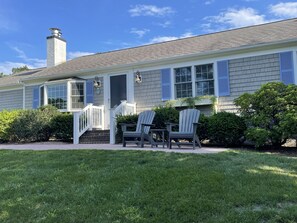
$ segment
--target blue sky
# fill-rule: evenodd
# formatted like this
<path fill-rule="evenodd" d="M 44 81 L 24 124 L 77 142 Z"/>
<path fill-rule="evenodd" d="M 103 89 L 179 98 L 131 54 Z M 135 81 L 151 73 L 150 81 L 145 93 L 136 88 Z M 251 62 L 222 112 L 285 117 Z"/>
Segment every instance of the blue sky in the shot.
<path fill-rule="evenodd" d="M 297 17 L 297 1 L 263 0 L 154 0 L 148 1 L 140 0 L 20 0 L 0 0 L 0 72 L 11 73 L 11 68 L 26 65 L 32 68 L 43 67 L 46 63 L 46 36 L 50 35 L 49 27 L 57 27 L 62 30 L 63 38 L 67 40 L 67 58 L 71 59 L 76 57 L 93 53 L 102 52 L 181 38 L 213 32 Z"/>

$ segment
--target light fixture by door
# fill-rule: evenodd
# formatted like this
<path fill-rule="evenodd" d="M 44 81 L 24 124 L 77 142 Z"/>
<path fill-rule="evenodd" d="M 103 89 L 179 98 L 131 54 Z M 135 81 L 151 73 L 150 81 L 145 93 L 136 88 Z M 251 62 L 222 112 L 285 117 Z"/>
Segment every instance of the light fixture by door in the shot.
<path fill-rule="evenodd" d="M 139 71 L 136 71 L 135 74 L 135 83 L 139 83 L 138 84 L 142 82 L 142 77 Z"/>
<path fill-rule="evenodd" d="M 96 94 L 101 94 L 101 90 L 102 84 L 100 78 L 97 76 L 96 75 L 94 82 L 94 86 L 96 90 Z"/>

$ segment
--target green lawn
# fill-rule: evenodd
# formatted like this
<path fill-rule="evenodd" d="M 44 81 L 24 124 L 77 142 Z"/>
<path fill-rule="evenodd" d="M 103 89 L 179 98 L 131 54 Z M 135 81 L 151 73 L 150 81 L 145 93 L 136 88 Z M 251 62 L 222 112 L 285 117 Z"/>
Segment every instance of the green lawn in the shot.
<path fill-rule="evenodd" d="M 99 151 L 91 150 L 69 151 L 8 151 L 0 150 L 0 222 L 98 222 L 103 223 L 140 222 L 177 223 L 188 222 L 297 222 L 297 158 L 251 152 L 234 151 L 210 155 L 179 154 L 156 152 L 124 151 Z"/>

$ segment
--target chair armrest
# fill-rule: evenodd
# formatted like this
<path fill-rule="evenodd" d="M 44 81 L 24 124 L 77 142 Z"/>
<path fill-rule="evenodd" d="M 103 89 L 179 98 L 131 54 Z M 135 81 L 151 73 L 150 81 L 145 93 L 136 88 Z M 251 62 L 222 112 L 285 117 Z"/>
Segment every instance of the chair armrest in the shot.
<path fill-rule="evenodd" d="M 171 132 L 172 131 L 172 127 L 180 125 L 176 123 L 164 123 L 166 124 L 166 128 L 168 132 Z"/>
<path fill-rule="evenodd" d="M 149 126 L 152 127 L 156 125 L 152 124 L 147 124 L 143 123 L 141 125 L 145 126 Z"/>
<path fill-rule="evenodd" d="M 156 125 L 152 124 L 141 123 L 141 133 L 145 132 L 144 131 L 144 127 L 148 126 L 151 127 Z"/>
<path fill-rule="evenodd" d="M 135 124 L 131 123 L 119 123 L 119 125 L 121 125 L 122 132 L 125 132 L 127 129 L 127 127 L 133 127 L 137 125 L 134 123 Z"/>

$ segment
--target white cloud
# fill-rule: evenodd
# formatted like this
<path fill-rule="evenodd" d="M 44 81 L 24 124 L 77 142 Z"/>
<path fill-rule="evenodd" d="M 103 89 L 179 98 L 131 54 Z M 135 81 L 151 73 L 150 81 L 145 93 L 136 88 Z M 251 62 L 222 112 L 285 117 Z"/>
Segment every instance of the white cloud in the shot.
<path fill-rule="evenodd" d="M 18 57 L 24 61 L 20 63 L 25 63 L 29 68 L 33 69 L 35 68 L 46 67 L 46 59 L 31 58 L 26 55 L 24 51 L 21 50 L 17 47 L 11 47 L 11 49 L 12 49 L 18 53 Z"/>
<path fill-rule="evenodd" d="M 165 16 L 174 13 L 174 10 L 170 7 L 158 7 L 154 5 L 135 5 L 137 6 L 133 6 L 129 11 L 129 12 L 132 17 L 141 16 L 158 16 L 156 17 Z"/>
<path fill-rule="evenodd" d="M 255 9 L 251 8 L 242 8 L 240 9 L 230 8 L 223 12 L 222 12 L 217 16 L 213 16 L 205 17 L 204 20 L 208 22 L 206 23 L 205 23 L 201 26 L 205 29 L 203 30 L 210 32 L 242 27 L 261 24 L 266 23 L 272 21 L 270 20 L 266 20 L 264 15 L 259 14 Z"/>
<path fill-rule="evenodd" d="M 24 66 L 26 66 L 31 69 L 46 67 L 46 61 L 45 59 L 29 58 L 25 53 L 25 52 L 21 50 L 17 47 L 11 47 L 18 55 L 17 57 L 21 59 L 19 62 L 11 61 L 0 62 L 0 72 L 2 72 L 6 74 L 10 74 L 13 67 L 14 68 Z"/>
<path fill-rule="evenodd" d="M 207 2 L 206 0 L 204 4 L 207 5 L 213 4 L 215 1 L 216 0 L 207 0 Z"/>
<path fill-rule="evenodd" d="M 289 18 L 296 17 L 297 15 L 297 2 L 286 2 L 284 3 L 282 2 L 274 5 L 270 5 L 269 7 L 270 13 L 274 14 L 276 16 L 283 18 Z"/>
<path fill-rule="evenodd" d="M 162 42 L 170 41 L 178 39 L 178 37 L 174 36 L 158 36 L 160 37 L 155 37 L 149 41 L 149 44 L 155 43 Z"/>
<path fill-rule="evenodd" d="M 138 35 L 139 38 L 141 38 L 146 34 L 151 31 L 148 29 L 140 29 L 132 28 L 130 32 L 130 33 Z"/>
<path fill-rule="evenodd" d="M 195 35 L 191 32 L 187 32 L 183 34 L 179 37 L 182 38 L 186 38 L 194 36 Z"/>
<path fill-rule="evenodd" d="M 166 21 L 162 23 L 157 23 L 157 25 L 162 27 L 165 28 L 169 27 L 171 24 L 171 22 L 170 21 Z"/>
<path fill-rule="evenodd" d="M 185 38 L 193 36 L 193 33 L 189 32 L 187 32 L 185 33 L 180 36 L 161 36 L 155 37 L 148 42 L 147 44 L 151 44 L 155 43 L 164 42 L 175 40 L 183 38 Z"/>
<path fill-rule="evenodd" d="M 86 52 L 77 51 L 73 52 L 69 52 L 68 55 L 69 60 L 70 59 L 74 59 L 75 58 L 84 56 L 93 54 L 95 53 L 90 52 Z"/>
<path fill-rule="evenodd" d="M 17 29 L 16 25 L 17 24 L 2 14 L 1 13 L 0 11 L 0 31 L 15 31 Z"/>
<path fill-rule="evenodd" d="M 29 65 L 24 63 L 18 62 L 14 62 L 6 61 L 4 62 L 0 62 L 0 73 L 4 72 L 2 73 L 7 74 L 11 74 L 12 72 L 12 68 L 21 67 L 25 66 L 25 65 L 29 67 L 30 68 L 33 68 L 28 66 Z"/>

